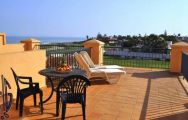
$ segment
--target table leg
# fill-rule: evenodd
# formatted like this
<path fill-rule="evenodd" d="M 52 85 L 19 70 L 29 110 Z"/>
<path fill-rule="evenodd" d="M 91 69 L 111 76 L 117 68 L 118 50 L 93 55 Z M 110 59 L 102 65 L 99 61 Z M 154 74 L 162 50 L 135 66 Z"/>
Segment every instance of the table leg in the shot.
<path fill-rule="evenodd" d="M 50 94 L 48 98 L 45 98 L 47 99 L 42 102 L 45 103 L 48 101 L 49 101 L 53 94 L 54 89 L 54 85 L 52 81 L 52 78 L 48 77 L 47 77 L 49 81 L 51 86 L 51 90 Z"/>

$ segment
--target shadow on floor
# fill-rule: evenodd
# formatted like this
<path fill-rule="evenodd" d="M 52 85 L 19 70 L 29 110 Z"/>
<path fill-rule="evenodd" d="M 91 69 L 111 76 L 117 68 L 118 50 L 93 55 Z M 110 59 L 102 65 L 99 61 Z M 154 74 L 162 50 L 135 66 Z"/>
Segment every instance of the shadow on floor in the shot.
<path fill-rule="evenodd" d="M 90 79 L 91 86 L 92 85 L 110 85 L 110 83 L 104 79 L 98 78 L 92 78 L 94 79 Z"/>
<path fill-rule="evenodd" d="M 175 74 L 171 73 L 168 71 L 152 71 L 148 72 L 142 72 L 144 73 L 140 72 L 138 73 L 136 72 L 131 75 L 134 77 L 143 78 L 148 79 L 144 101 L 141 112 L 139 120 L 144 120 L 146 119 L 146 115 L 148 110 L 148 106 L 149 100 L 151 89 L 151 83 L 154 79 L 167 78 L 173 78 L 171 77 L 177 78 L 177 79 L 181 85 L 184 90 L 184 91 L 188 96 L 188 94 L 180 80 L 179 75 L 180 74 Z M 152 120 L 188 120 L 188 111 L 181 111 L 181 112 L 177 110 L 178 111 L 174 111 L 174 112 L 169 114 L 165 113 L 167 115 L 157 115 L 156 119 L 155 117 L 153 118 L 149 118 Z M 188 104 L 183 105 L 188 109 Z M 165 108 L 166 110 L 168 109 L 166 108 Z M 170 107 L 169 109 L 171 109 Z"/>
<path fill-rule="evenodd" d="M 140 119 L 138 120 L 145 120 L 147 111 L 149 98 L 151 86 L 151 79 L 149 79 L 147 85 L 146 91 L 144 99 L 144 101 L 141 112 L 140 117 Z"/>
<path fill-rule="evenodd" d="M 153 120 L 188 120 L 188 113 L 186 110 L 185 112 L 177 113 L 172 114 L 168 116 L 159 116 L 161 117 L 150 119 Z"/>
<path fill-rule="evenodd" d="M 167 71 L 151 71 L 147 72 L 143 71 L 144 72 L 134 72 L 132 75 L 132 77 L 144 78 L 149 79 L 166 78 L 173 77 L 178 77 L 176 76 L 180 74 L 169 73 L 171 72 Z"/>

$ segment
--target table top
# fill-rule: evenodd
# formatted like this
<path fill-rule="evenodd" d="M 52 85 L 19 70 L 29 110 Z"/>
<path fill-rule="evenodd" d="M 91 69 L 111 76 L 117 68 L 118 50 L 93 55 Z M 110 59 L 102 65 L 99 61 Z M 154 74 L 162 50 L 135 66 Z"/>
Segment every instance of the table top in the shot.
<path fill-rule="evenodd" d="M 66 77 L 72 75 L 81 75 L 86 76 L 85 71 L 84 71 L 80 69 L 74 69 L 70 71 L 63 72 L 59 71 L 54 70 L 56 69 L 51 68 L 47 68 L 47 69 L 40 70 L 39 73 L 41 75 L 48 77 Z"/>

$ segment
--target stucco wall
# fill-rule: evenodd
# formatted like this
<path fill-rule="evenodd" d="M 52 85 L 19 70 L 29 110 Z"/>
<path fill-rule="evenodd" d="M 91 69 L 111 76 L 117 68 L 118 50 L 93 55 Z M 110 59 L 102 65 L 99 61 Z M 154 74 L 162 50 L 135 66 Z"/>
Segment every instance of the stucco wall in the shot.
<path fill-rule="evenodd" d="M 18 75 L 25 76 L 32 76 L 34 82 L 39 82 L 40 87 L 42 87 L 46 86 L 45 81 L 45 77 L 42 76 L 38 74 L 39 70 L 43 69 L 45 68 L 46 58 L 46 52 L 43 50 L 40 50 L 36 51 L 31 51 L 17 52 L 4 54 L 0 54 L 0 75 L 3 74 L 7 79 L 10 83 L 12 88 L 10 92 L 12 92 L 15 99 L 16 95 L 16 85 L 14 80 L 13 75 L 10 69 L 10 67 L 12 67 Z M 0 88 L 1 90 L 1 86 L 0 84 Z M 24 87 L 23 85 L 22 87 Z"/>
<path fill-rule="evenodd" d="M 6 33 L 4 33 L 0 32 L 0 45 L 5 45 L 6 43 Z"/>
<path fill-rule="evenodd" d="M 103 49 L 104 43 L 98 40 L 94 39 L 92 40 L 86 41 L 84 44 L 84 48 L 89 48 L 91 51 L 90 50 L 91 54 L 91 58 L 94 63 L 94 64 L 98 64 L 99 65 L 103 64 Z"/>
<path fill-rule="evenodd" d="M 184 42 L 179 42 L 177 43 L 172 45 L 171 53 L 170 64 L 170 71 L 172 72 L 179 73 L 181 72 L 181 68 L 182 54 L 183 50 L 184 52 L 188 52 L 188 44 Z"/>
<path fill-rule="evenodd" d="M 5 53 L 18 52 L 24 51 L 24 44 L 20 44 L 22 43 L 18 44 L 12 44 L 0 45 L 0 54 Z"/>

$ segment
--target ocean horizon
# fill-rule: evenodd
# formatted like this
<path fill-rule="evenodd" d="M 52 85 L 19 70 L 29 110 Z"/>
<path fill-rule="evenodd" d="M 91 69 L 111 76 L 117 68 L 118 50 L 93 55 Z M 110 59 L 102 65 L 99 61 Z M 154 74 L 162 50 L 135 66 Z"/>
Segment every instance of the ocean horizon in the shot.
<path fill-rule="evenodd" d="M 74 42 L 78 42 L 86 40 L 86 38 L 80 37 L 33 37 L 19 36 L 7 36 L 7 44 L 13 44 L 20 43 L 20 41 L 25 40 L 29 38 L 33 38 L 38 40 L 41 41 L 41 44 L 45 44 L 56 43 L 65 43 Z"/>

